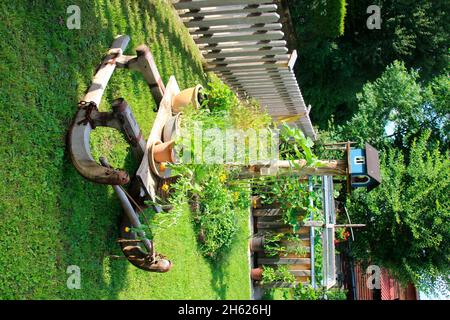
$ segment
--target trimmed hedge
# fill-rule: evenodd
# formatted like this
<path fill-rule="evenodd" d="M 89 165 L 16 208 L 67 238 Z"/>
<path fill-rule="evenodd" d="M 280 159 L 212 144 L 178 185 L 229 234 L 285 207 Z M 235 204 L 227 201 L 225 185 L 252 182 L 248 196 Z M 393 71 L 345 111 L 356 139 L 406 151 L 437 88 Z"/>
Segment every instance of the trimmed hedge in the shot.
<path fill-rule="evenodd" d="M 301 2 L 297 5 L 293 4 L 291 9 L 293 15 L 294 21 L 303 16 L 307 20 L 309 20 L 308 24 L 311 28 L 311 31 L 317 36 L 327 38 L 335 38 L 344 34 L 344 23 L 346 12 L 346 0 L 313 0 L 306 3 Z M 304 16 L 307 11 L 308 15 Z"/>

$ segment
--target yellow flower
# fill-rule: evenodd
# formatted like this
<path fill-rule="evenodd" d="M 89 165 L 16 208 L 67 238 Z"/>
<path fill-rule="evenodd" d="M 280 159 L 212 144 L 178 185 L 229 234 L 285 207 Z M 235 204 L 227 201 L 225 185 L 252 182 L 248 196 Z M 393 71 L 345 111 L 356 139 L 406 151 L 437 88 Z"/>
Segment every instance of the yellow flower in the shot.
<path fill-rule="evenodd" d="M 225 182 L 227 178 L 226 174 L 223 174 L 219 176 L 219 179 L 221 183 Z"/>
<path fill-rule="evenodd" d="M 236 202 L 237 201 L 239 197 L 239 193 L 238 192 L 234 192 L 234 197 Z"/>
<path fill-rule="evenodd" d="M 253 208 L 256 208 L 257 207 L 257 203 L 256 199 L 253 199 Z"/>
<path fill-rule="evenodd" d="M 129 232 L 130 230 L 130 228 L 129 227 L 125 227 L 124 230 L 125 232 Z"/>
<path fill-rule="evenodd" d="M 164 183 L 162 187 L 161 186 L 162 191 L 167 192 L 169 189 L 169 185 L 166 183 Z"/>

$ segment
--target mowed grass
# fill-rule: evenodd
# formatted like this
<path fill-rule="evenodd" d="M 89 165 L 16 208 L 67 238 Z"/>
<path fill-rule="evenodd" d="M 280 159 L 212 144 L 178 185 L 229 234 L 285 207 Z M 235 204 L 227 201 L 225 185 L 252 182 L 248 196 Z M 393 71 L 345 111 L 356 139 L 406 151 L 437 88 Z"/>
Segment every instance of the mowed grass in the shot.
<path fill-rule="evenodd" d="M 133 54 L 136 46 L 143 43 L 149 45 L 165 83 L 171 75 L 175 75 L 182 89 L 205 81 L 199 54 L 168 1 L 92 0 L 76 1 L 81 9 L 81 30 L 68 30 L 66 26 L 66 9 L 73 1 L 45 1 L 19 0 L 0 3 L 0 34 L 3 40 L 0 51 L 0 201 L 0 299 L 250 299 L 249 272 L 247 252 L 248 214 L 240 214 L 238 235 L 229 252 L 220 262 L 212 263 L 204 259 L 199 253 L 193 226 L 188 210 L 175 227 L 158 231 L 156 235 L 157 250 L 168 256 L 175 264 L 168 274 L 151 274 L 134 268 L 127 261 L 109 259 L 108 255 L 121 253 L 116 242 L 121 211 L 111 187 L 91 183 L 79 176 L 68 158 L 65 141 L 67 132 L 79 100 L 90 83 L 95 69 L 117 34 L 128 34 L 132 38 L 126 54 Z M 106 91 L 100 110 L 109 110 L 113 98 L 123 97 L 129 102 L 145 136 L 149 133 L 154 117 L 154 101 L 141 75 L 120 69 L 115 72 Z M 94 156 L 105 155 L 113 166 L 125 168 L 131 173 L 138 167 L 121 135 L 113 130 L 101 128 L 96 130 L 91 140 Z M 69 275 L 65 272 L 70 264 L 81 268 L 81 290 L 69 290 L 65 284 Z"/>

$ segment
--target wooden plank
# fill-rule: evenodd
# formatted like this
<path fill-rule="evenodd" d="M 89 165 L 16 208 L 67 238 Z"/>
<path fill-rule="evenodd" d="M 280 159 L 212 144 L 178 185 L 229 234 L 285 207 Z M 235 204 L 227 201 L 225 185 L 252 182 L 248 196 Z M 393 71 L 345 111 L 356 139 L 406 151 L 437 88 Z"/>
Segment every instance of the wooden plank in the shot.
<path fill-rule="evenodd" d="M 281 47 L 285 47 L 288 43 L 284 40 L 274 40 L 270 41 L 268 40 L 262 41 L 247 41 L 231 42 L 219 44 L 215 45 L 216 44 L 207 45 L 203 44 L 199 44 L 200 50 L 207 50 L 211 51 L 215 50 L 238 49 L 236 48 L 243 49 L 251 49 L 266 48 Z"/>
<path fill-rule="evenodd" d="M 287 62 L 289 58 L 289 55 L 275 55 L 277 56 L 267 57 L 259 57 L 247 58 L 245 59 L 241 58 L 235 59 L 237 58 L 231 59 L 215 60 L 207 61 L 207 66 L 222 65 L 227 65 L 244 64 L 258 62 Z"/>
<path fill-rule="evenodd" d="M 251 92 L 254 94 L 262 94 L 266 93 L 269 88 L 265 87 L 261 88 L 245 88 L 238 86 L 234 86 L 234 89 L 235 87 L 237 91 L 242 91 Z M 282 88 L 284 89 L 273 87 L 274 92 L 275 90 L 279 93 L 293 94 L 298 93 L 299 90 L 295 88 Z"/>
<path fill-rule="evenodd" d="M 232 9 L 227 10 L 219 9 L 215 8 L 206 10 L 202 9 L 199 11 L 191 11 L 180 14 L 180 18 L 199 18 L 206 17 L 212 15 L 240 14 L 250 14 L 259 13 L 276 12 L 278 8 L 276 4 L 271 4 L 267 5 L 261 5 L 257 7 L 246 7 L 240 6 L 240 8 L 227 7 Z"/>
<path fill-rule="evenodd" d="M 276 13 L 265 13 L 258 16 L 250 16 L 250 17 L 235 15 L 229 16 L 225 15 L 212 19 L 195 20 L 191 20 L 187 22 L 184 22 L 185 26 L 189 28 L 195 27 L 204 28 L 215 26 L 240 25 L 244 20 L 246 24 L 260 24 L 277 23 L 281 17 Z M 243 39 L 246 40 L 252 40 L 250 39 Z"/>
<path fill-rule="evenodd" d="M 205 68 L 205 71 L 230 71 L 237 70 L 241 71 L 248 70 L 272 69 L 276 69 L 281 67 L 282 66 L 286 66 L 286 64 L 273 63 L 267 62 L 268 63 L 254 64 L 249 64 L 245 66 L 236 66 L 216 67 L 211 67 Z"/>
<path fill-rule="evenodd" d="M 172 115 L 172 110 L 171 108 L 173 96 L 178 94 L 180 90 L 176 81 L 175 77 L 171 76 L 165 89 L 166 90 L 159 106 L 158 112 L 154 121 L 154 123 L 147 141 L 147 145 L 143 159 L 148 159 L 148 149 L 155 141 L 161 139 L 163 129 L 166 122 Z M 149 161 L 142 161 L 137 171 L 136 175 L 137 177 L 147 189 L 150 193 L 150 197 L 154 202 L 156 199 L 156 192 L 157 178 L 149 168 Z"/>
<path fill-rule="evenodd" d="M 257 84 L 237 84 L 234 86 L 239 87 L 248 90 L 256 89 L 271 88 L 285 90 L 291 89 L 295 92 L 299 92 L 299 88 L 298 85 L 281 83 L 283 84 L 273 83 L 260 83 L 259 85 Z"/>
<path fill-rule="evenodd" d="M 275 84 L 271 86 L 265 84 L 261 84 L 261 87 L 255 88 L 257 87 L 252 87 L 236 85 L 232 86 L 238 90 L 244 90 L 247 92 L 251 92 L 257 94 L 257 93 L 262 94 L 268 93 L 268 89 L 272 93 L 277 93 L 280 95 L 286 95 L 291 94 L 291 96 L 297 95 L 300 100 L 301 100 L 301 96 L 298 88 L 286 86 L 287 87 L 280 87 Z"/>
<path fill-rule="evenodd" d="M 227 58 L 234 57 L 255 57 L 253 56 L 261 57 L 271 55 L 286 54 L 288 51 L 288 49 L 284 47 L 278 47 L 276 48 L 267 49 L 253 50 L 225 50 L 218 52 L 212 52 L 204 54 L 204 58 L 207 59 Z"/>
<path fill-rule="evenodd" d="M 288 66 L 290 70 L 294 70 L 293 69 L 298 57 L 297 52 L 297 50 L 293 50 L 292 54 L 291 55 L 290 59 L 288 63 Z"/>
<path fill-rule="evenodd" d="M 289 227 L 288 225 L 282 222 L 276 221 L 274 222 L 257 222 L 257 228 L 260 229 L 274 229 L 278 228 Z"/>
<path fill-rule="evenodd" d="M 295 94 L 290 95 L 288 94 L 280 94 L 275 92 L 273 93 L 268 93 L 260 94 L 258 95 L 258 99 L 263 100 L 281 100 L 279 99 L 285 100 L 287 99 L 292 102 L 297 102 L 302 101 L 300 96 L 298 96 Z"/>
<path fill-rule="evenodd" d="M 284 282 L 274 282 L 266 284 L 257 284 L 260 285 L 262 287 L 267 289 L 272 288 L 293 288 L 298 287 L 299 283 L 300 283 L 303 285 L 308 285 L 309 283 L 310 282 L 306 281 L 299 282 L 298 281 L 294 283 Z"/>
<path fill-rule="evenodd" d="M 261 101 L 259 102 L 265 103 L 263 102 L 268 103 L 281 102 L 294 105 L 294 104 L 299 103 L 302 101 L 297 98 L 287 97 L 289 96 L 281 97 L 271 97 L 257 96 L 257 99 Z"/>
<path fill-rule="evenodd" d="M 295 97 L 295 96 L 298 92 L 297 90 L 288 88 L 286 89 L 281 89 L 274 87 L 270 88 L 266 87 L 259 89 L 246 89 L 241 87 L 235 86 L 232 87 L 239 93 L 250 93 L 255 95 L 256 96 L 260 97 L 262 96 L 270 90 L 271 90 L 271 94 L 276 92 L 280 94 L 291 95 L 299 100 L 299 102 L 303 103 L 304 102 L 302 98 L 300 97 Z"/>
<path fill-rule="evenodd" d="M 307 258 L 264 258 L 260 259 L 257 259 L 258 264 L 269 265 L 290 265 L 288 264 L 310 265 L 311 261 L 311 259 Z"/>
<path fill-rule="evenodd" d="M 242 77 L 226 77 L 228 82 L 233 83 L 239 83 L 243 84 L 252 83 L 256 83 L 260 81 L 272 81 L 276 82 L 285 83 L 287 79 L 288 81 L 292 76 L 288 74 L 284 75 L 277 76 L 275 75 L 271 77 L 272 76 L 261 75 Z"/>
<path fill-rule="evenodd" d="M 233 78 L 229 79 L 225 78 L 226 82 L 232 85 L 243 85 L 250 84 L 267 83 L 265 82 L 280 84 L 284 84 L 285 82 L 285 78 L 283 78 L 273 77 L 273 78 L 261 76 L 255 76 L 257 77 L 249 78 L 243 78 L 241 79 L 237 78 Z"/>
<path fill-rule="evenodd" d="M 201 9 L 207 7 L 218 7 L 222 6 L 243 5 L 255 5 L 271 3 L 273 2 L 269 0 L 204 0 L 202 1 L 188 1 L 176 2 L 172 3 L 177 10 L 186 9 Z"/>
<path fill-rule="evenodd" d="M 283 25 L 279 23 L 271 23 L 273 24 L 250 25 L 239 25 L 222 27 L 218 28 L 200 29 L 191 30 L 189 31 L 191 35 L 205 35 L 220 34 L 224 34 L 232 32 L 251 32 L 251 33 L 260 31 L 264 31 L 281 30 Z"/>
<path fill-rule="evenodd" d="M 281 31 L 269 31 L 265 33 L 261 33 L 245 34 L 239 35 L 213 36 L 209 37 L 205 36 L 194 39 L 194 42 L 198 44 L 201 43 L 209 43 L 207 44 L 215 43 L 230 42 L 242 40 L 276 40 L 284 38 L 284 33 Z"/>
<path fill-rule="evenodd" d="M 283 74 L 287 75 L 290 74 L 290 73 L 287 68 L 283 67 L 281 67 L 276 69 L 262 70 L 256 70 L 258 69 L 252 70 L 241 71 L 237 70 L 230 70 L 222 71 L 218 72 L 219 75 L 225 77 L 236 77 L 243 78 L 246 76 L 252 76 L 265 74 L 266 75 L 274 75 Z"/>
<path fill-rule="evenodd" d="M 286 66 L 282 65 L 284 66 L 278 66 L 278 68 L 269 70 L 249 70 L 245 71 L 235 70 L 221 71 L 220 74 L 226 76 L 232 76 L 239 77 L 248 75 L 249 76 L 259 75 L 264 74 L 270 76 L 274 76 L 280 74 L 292 74 L 292 72 L 288 70 Z"/>
<path fill-rule="evenodd" d="M 309 270 L 290 270 L 289 272 L 295 276 L 298 277 L 310 277 L 311 275 L 311 271 Z"/>
<path fill-rule="evenodd" d="M 311 268 L 311 266 L 306 264 L 302 264 L 304 265 L 289 265 L 285 266 L 290 270 L 294 270 L 292 271 L 299 270 L 310 270 Z"/>
<path fill-rule="evenodd" d="M 281 216 L 282 214 L 281 209 L 277 208 L 272 208 L 270 209 L 253 209 L 252 213 L 254 217 L 272 216 Z"/>

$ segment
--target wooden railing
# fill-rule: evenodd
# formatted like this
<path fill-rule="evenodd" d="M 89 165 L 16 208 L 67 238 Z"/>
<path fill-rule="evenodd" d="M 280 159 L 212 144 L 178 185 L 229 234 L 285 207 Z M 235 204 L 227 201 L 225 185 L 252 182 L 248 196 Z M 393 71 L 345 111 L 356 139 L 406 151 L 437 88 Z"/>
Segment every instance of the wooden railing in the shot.
<path fill-rule="evenodd" d="M 278 7 L 275 0 L 175 0 L 173 3 L 185 25 L 189 30 L 205 59 L 205 70 L 215 72 L 223 81 L 229 85 L 242 97 L 252 97 L 259 101 L 276 120 L 285 120 L 289 122 L 295 122 L 307 136 L 316 139 L 316 134 L 309 117 L 310 107 L 306 107 L 293 70 L 297 56 L 296 51 L 289 52 L 280 21 L 280 16 L 277 12 Z"/>

